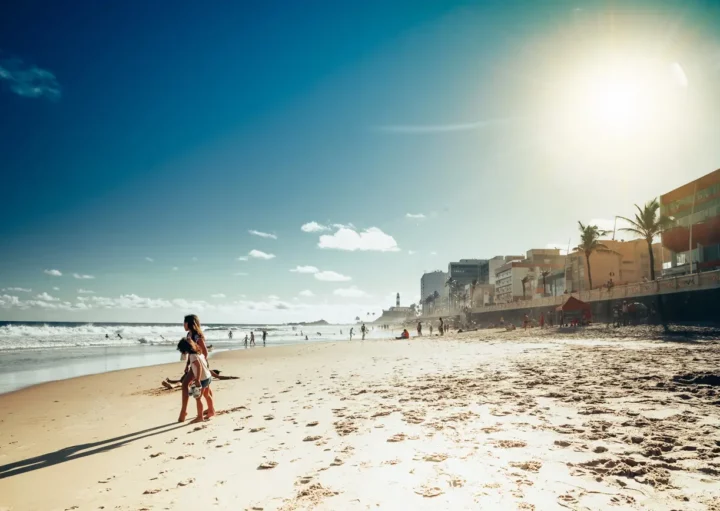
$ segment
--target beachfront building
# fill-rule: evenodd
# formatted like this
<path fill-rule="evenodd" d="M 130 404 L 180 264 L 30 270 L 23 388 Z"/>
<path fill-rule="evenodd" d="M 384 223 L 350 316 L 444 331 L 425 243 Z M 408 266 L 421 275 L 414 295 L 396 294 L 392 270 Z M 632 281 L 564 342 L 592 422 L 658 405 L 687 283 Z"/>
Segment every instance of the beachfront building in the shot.
<path fill-rule="evenodd" d="M 546 290 L 547 296 L 558 296 L 564 294 L 566 289 L 566 268 L 554 270 L 546 276 L 545 281 Z"/>
<path fill-rule="evenodd" d="M 489 283 L 489 268 L 487 259 L 462 259 L 458 262 L 452 262 L 448 264 L 448 277 L 454 280 L 462 287 L 472 283 L 474 280 L 478 283 Z"/>
<path fill-rule="evenodd" d="M 598 241 L 607 248 L 599 248 L 590 255 L 590 266 L 593 288 L 607 287 L 609 285 L 621 285 L 649 280 L 651 276 L 649 255 L 646 241 L 641 239 L 627 241 L 605 240 Z M 590 289 L 586 258 L 584 252 L 578 250 L 568 255 L 565 279 L 566 287 L 569 292 L 585 291 Z M 656 274 L 659 275 L 662 267 L 662 246 L 657 242 L 653 247 Z"/>
<path fill-rule="evenodd" d="M 495 294 L 495 283 L 492 284 L 478 284 L 473 287 L 472 284 L 467 286 L 466 292 L 472 307 L 481 307 L 495 304 L 494 298 Z M 492 280 L 495 280 L 494 275 Z"/>
<path fill-rule="evenodd" d="M 445 296 L 447 292 L 446 282 L 449 274 L 440 270 L 435 270 L 435 271 L 424 273 L 421 278 L 421 291 L 420 296 L 422 301 L 433 295 L 437 292 L 440 297 Z"/>
<path fill-rule="evenodd" d="M 660 196 L 661 213 L 675 218 L 674 226 L 662 234 L 662 244 L 667 252 L 666 256 L 665 273 L 676 274 L 715 269 L 720 267 L 720 169 Z"/>
<path fill-rule="evenodd" d="M 488 282 L 489 284 L 493 285 L 493 289 L 492 293 L 494 296 L 494 286 L 496 282 L 496 273 L 498 269 L 506 263 L 510 261 L 519 261 L 524 259 L 526 257 L 519 255 L 507 255 L 505 256 L 496 256 L 488 260 L 487 264 L 488 266 L 488 273 L 489 277 Z"/>
<path fill-rule="evenodd" d="M 543 296 L 546 292 L 543 288 L 542 272 L 551 272 L 565 268 L 565 256 L 561 254 L 559 249 L 530 249 L 523 260 L 506 262 L 496 270 L 495 293 L 495 303 L 508 303 L 521 300 L 525 300 Z"/>

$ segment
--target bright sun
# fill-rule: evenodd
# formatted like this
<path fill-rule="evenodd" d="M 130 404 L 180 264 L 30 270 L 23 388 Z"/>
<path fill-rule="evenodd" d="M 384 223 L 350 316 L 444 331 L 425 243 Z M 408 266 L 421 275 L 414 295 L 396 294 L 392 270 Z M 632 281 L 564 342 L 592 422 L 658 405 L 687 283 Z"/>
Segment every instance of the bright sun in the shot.
<path fill-rule="evenodd" d="M 592 139 L 599 137 L 606 138 L 625 138 L 648 132 L 656 123 L 666 121 L 668 109 L 675 100 L 678 90 L 687 86 L 686 78 L 677 76 L 679 65 L 651 60 L 608 58 L 601 60 L 592 60 L 574 71 L 565 81 L 562 117 L 567 128 L 576 136 L 581 134 Z"/>

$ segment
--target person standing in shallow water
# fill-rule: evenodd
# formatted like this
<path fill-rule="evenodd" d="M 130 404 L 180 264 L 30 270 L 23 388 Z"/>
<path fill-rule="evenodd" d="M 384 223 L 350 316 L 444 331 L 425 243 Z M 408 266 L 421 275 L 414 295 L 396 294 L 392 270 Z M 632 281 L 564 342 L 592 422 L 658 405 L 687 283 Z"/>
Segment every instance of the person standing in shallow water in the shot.
<path fill-rule="evenodd" d="M 250 344 L 251 346 L 255 346 L 255 338 L 254 331 L 251 331 L 250 336 Z"/>
<path fill-rule="evenodd" d="M 201 327 L 199 318 L 195 315 L 189 315 L 184 317 L 184 328 L 187 332 L 187 339 L 194 342 L 198 349 L 198 353 L 203 355 L 207 362 L 208 353 L 205 341 L 205 337 Z M 195 378 L 190 366 L 190 361 L 188 357 L 184 375 L 181 381 L 181 409 L 178 422 L 184 422 L 187 415 L 187 408 L 189 397 L 189 385 Z M 208 386 L 208 393 L 210 398 L 209 405 L 212 401 L 213 394 L 212 390 Z M 207 414 L 211 414 L 210 409 Z M 214 408 L 212 412 L 214 415 Z"/>
<path fill-rule="evenodd" d="M 263 330 L 262 336 L 263 346 L 265 346 L 266 345 L 267 331 L 265 330 Z"/>

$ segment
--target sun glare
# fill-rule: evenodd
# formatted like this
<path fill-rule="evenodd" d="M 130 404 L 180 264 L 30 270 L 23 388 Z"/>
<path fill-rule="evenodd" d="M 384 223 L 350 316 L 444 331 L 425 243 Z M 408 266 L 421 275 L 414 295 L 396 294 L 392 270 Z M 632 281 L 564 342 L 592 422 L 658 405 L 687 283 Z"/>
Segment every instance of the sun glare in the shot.
<path fill-rule="evenodd" d="M 611 57 L 599 58 L 595 56 L 566 70 L 560 82 L 561 86 L 555 99 L 559 128 L 572 140 L 584 145 L 597 143 L 602 140 L 612 140 L 635 139 L 655 134 L 660 127 L 676 121 L 677 107 L 683 91 L 687 86 L 687 80 L 679 64 L 645 58 Z"/>

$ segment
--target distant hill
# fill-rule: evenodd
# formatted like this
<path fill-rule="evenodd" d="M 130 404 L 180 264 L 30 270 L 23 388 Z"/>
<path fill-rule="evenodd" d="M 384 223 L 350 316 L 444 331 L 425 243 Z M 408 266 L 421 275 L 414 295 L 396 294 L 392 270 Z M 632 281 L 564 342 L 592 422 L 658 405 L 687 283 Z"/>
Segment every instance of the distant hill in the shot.
<path fill-rule="evenodd" d="M 303 326 L 325 326 L 330 324 L 324 320 L 322 319 L 317 321 L 311 322 L 304 322 L 290 323 L 287 325 L 294 326 L 292 325 Z"/>

